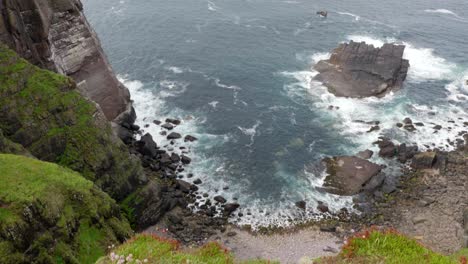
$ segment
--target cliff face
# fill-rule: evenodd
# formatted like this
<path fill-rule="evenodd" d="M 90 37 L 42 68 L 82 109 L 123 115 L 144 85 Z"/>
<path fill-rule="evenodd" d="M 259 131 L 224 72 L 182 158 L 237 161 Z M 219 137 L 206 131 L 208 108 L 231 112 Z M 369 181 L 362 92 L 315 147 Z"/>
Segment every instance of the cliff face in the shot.
<path fill-rule="evenodd" d="M 88 179 L 94 182 L 106 192 L 116 199 L 121 200 L 140 184 L 146 181 L 139 159 L 129 153 L 128 149 L 113 133 L 110 125 L 96 104 L 88 100 L 77 92 L 75 82 L 69 78 L 37 67 L 20 58 L 13 52 L 0 44 L 0 152 L 15 153 L 22 153 L 27 152 L 44 161 L 55 162 L 79 172 Z"/>
<path fill-rule="evenodd" d="M 108 120 L 124 121 L 132 123 L 135 117 L 131 104 L 129 92 L 116 78 L 108 62 L 95 33 L 89 25 L 83 13 L 82 5 L 79 0 L 0 0 L 0 41 L 6 44 L 21 56 L 37 66 L 47 69 L 72 77 L 75 81 L 81 93 L 92 100 L 98 103 Z"/>

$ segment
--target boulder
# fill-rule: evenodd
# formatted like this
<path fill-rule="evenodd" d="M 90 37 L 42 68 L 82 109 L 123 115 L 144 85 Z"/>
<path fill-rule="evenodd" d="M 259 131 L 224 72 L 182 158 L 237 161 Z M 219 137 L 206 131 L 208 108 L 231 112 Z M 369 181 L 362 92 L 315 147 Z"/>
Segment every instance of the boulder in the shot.
<path fill-rule="evenodd" d="M 174 127 L 175 126 L 169 123 L 166 123 L 160 126 L 163 128 L 164 128 L 168 130 L 172 130 Z"/>
<path fill-rule="evenodd" d="M 188 157 L 184 155 L 181 155 L 181 160 L 183 164 L 189 164 L 191 163 L 191 159 Z"/>
<path fill-rule="evenodd" d="M 157 154 L 157 145 L 154 141 L 152 137 L 149 133 L 148 133 L 141 137 L 141 138 L 137 143 L 137 147 L 139 152 L 144 155 L 151 157 L 155 157 Z"/>
<path fill-rule="evenodd" d="M 380 173 L 383 167 L 382 166 L 361 158 L 352 156 L 340 156 L 342 157 L 325 158 L 323 161 L 326 167 L 326 171 L 328 175 L 325 180 L 324 186 L 326 191 L 340 195 L 353 195 L 359 193 L 369 181 Z"/>
<path fill-rule="evenodd" d="M 224 197 L 220 196 L 216 196 L 215 195 L 214 200 L 219 203 L 223 203 L 223 204 L 227 202 L 227 201 Z"/>
<path fill-rule="evenodd" d="M 414 169 L 430 169 L 436 161 L 436 152 L 428 151 L 429 152 L 424 152 L 414 155 L 411 165 Z"/>
<path fill-rule="evenodd" d="M 223 214 L 226 216 L 228 216 L 239 208 L 241 206 L 237 203 L 228 203 L 224 205 L 224 209 Z"/>
<path fill-rule="evenodd" d="M 185 142 L 192 142 L 197 140 L 197 138 L 193 136 L 189 135 L 186 135 L 184 139 Z"/>
<path fill-rule="evenodd" d="M 412 158 L 417 153 L 418 149 L 418 147 L 416 146 L 411 146 L 409 147 L 404 143 L 398 147 L 398 153 L 397 158 L 401 163 L 405 163 Z"/>
<path fill-rule="evenodd" d="M 177 119 L 168 118 L 164 121 L 166 121 L 166 123 L 170 123 L 175 125 L 179 125 L 181 122 L 181 121 Z"/>
<path fill-rule="evenodd" d="M 406 77 L 409 66 L 408 60 L 403 59 L 404 45 L 386 44 L 379 48 L 377 48 L 364 42 L 359 43 L 351 41 L 350 43 L 344 43 L 339 45 L 332 53 L 330 59 L 319 61 L 314 68 L 320 73 L 316 75 L 315 79 L 322 82 L 327 87 L 329 91 L 337 96 L 345 97 L 360 98 L 375 96 L 378 97 L 383 97 L 386 93 L 400 89 Z"/>
<path fill-rule="evenodd" d="M 302 210 L 306 210 L 306 202 L 302 200 L 303 201 L 298 201 L 295 203 L 296 207 L 297 207 Z"/>
<path fill-rule="evenodd" d="M 370 159 L 373 155 L 373 151 L 367 149 L 367 150 L 362 151 L 358 153 L 357 154 L 356 156 L 363 159 Z"/>
<path fill-rule="evenodd" d="M 167 137 L 167 139 L 171 140 L 176 139 L 182 138 L 181 137 L 181 135 L 180 134 L 175 132 L 171 132 Z"/>
<path fill-rule="evenodd" d="M 381 138 L 380 140 L 376 142 L 379 148 L 380 148 L 379 155 L 379 156 L 387 158 L 391 158 L 395 156 L 397 152 L 397 148 L 393 142 L 390 139 L 386 138 Z"/>

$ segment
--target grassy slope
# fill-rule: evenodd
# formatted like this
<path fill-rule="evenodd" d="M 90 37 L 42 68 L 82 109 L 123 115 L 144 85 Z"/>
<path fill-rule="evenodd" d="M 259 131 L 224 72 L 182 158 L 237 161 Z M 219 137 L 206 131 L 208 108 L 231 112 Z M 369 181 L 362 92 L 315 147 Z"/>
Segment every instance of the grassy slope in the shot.
<path fill-rule="evenodd" d="M 163 239 L 149 235 L 138 235 L 124 244 L 114 249 L 112 253 L 108 256 L 100 259 L 96 264 L 106 264 L 117 263 L 119 256 L 123 256 L 124 259 L 132 255 L 132 261 L 126 263 L 132 263 L 136 264 L 146 260 L 149 263 L 180 264 L 178 263 L 206 264 L 223 264 L 238 263 L 251 264 L 272 263 L 272 262 L 260 260 L 256 260 L 241 262 L 236 261 L 228 251 L 215 243 L 210 243 L 202 247 L 190 251 L 184 250 L 180 250 L 178 242 Z"/>
<path fill-rule="evenodd" d="M 25 157 L 6 154 L 0 154 L 0 180 L 2 184 L 0 191 L 0 263 L 26 263 L 34 260 L 40 263 L 94 263 L 96 259 L 105 254 L 105 249 L 112 243 L 116 243 L 131 235 L 131 230 L 127 221 L 121 216 L 119 208 L 111 198 L 77 173 L 52 163 L 48 163 Z"/>
<path fill-rule="evenodd" d="M 398 264 L 412 264 L 416 263 L 439 264 L 448 264 L 465 263 L 463 259 L 468 256 L 468 250 L 463 250 L 452 256 L 446 256 L 436 253 L 425 247 L 418 242 L 394 231 L 384 231 L 370 230 L 362 233 L 349 240 L 338 256 L 334 257 L 320 259 L 316 263 L 375 263 Z"/>
<path fill-rule="evenodd" d="M 0 44 L 0 129 L 8 140 L 20 144 L 36 157 L 46 161 L 55 162 L 79 172 L 88 179 L 94 182 L 114 198 L 119 200 L 124 198 L 132 189 L 141 174 L 141 166 L 138 159 L 132 159 L 126 148 L 112 133 L 109 123 L 96 108 L 95 104 L 87 100 L 77 92 L 75 83 L 69 78 L 35 67 L 19 57 L 13 52 Z"/>

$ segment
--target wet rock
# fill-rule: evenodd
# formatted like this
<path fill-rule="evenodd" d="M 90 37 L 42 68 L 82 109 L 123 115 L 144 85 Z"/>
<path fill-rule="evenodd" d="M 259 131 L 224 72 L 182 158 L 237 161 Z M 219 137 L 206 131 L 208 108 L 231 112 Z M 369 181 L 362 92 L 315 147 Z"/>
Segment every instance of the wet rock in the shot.
<path fill-rule="evenodd" d="M 442 126 L 440 125 L 436 125 L 432 128 L 435 130 L 439 130 L 442 129 Z"/>
<path fill-rule="evenodd" d="M 403 126 L 403 124 L 401 123 L 397 123 L 396 125 L 397 127 L 402 128 Z"/>
<path fill-rule="evenodd" d="M 137 143 L 137 150 L 142 154 L 151 157 L 155 157 L 157 154 L 157 145 L 154 141 L 152 137 L 149 133 L 148 133 L 141 137 L 141 138 Z"/>
<path fill-rule="evenodd" d="M 413 123 L 411 119 L 407 117 L 403 120 L 403 122 L 405 125 L 408 124 L 412 124 Z"/>
<path fill-rule="evenodd" d="M 181 160 L 183 164 L 189 164 L 191 163 L 191 159 L 188 157 L 184 155 L 181 155 Z"/>
<path fill-rule="evenodd" d="M 364 185 L 374 177 L 380 173 L 383 167 L 382 166 L 361 158 L 352 156 L 342 156 L 340 157 L 326 158 L 322 161 L 325 163 L 326 169 L 328 175 L 325 180 L 324 186 L 328 192 L 340 195 L 353 195 L 359 193 Z"/>
<path fill-rule="evenodd" d="M 168 130 L 172 130 L 174 127 L 175 126 L 169 123 L 166 123 L 160 126 L 163 128 L 164 128 Z"/>
<path fill-rule="evenodd" d="M 420 122 L 413 123 L 415 124 L 413 125 L 417 126 L 421 127 L 424 126 L 424 123 Z"/>
<path fill-rule="evenodd" d="M 167 137 L 167 139 L 171 140 L 176 139 L 182 138 L 181 137 L 181 135 L 180 134 L 175 132 L 171 132 Z"/>
<path fill-rule="evenodd" d="M 237 203 L 228 203 L 224 205 L 224 209 L 223 214 L 227 216 L 228 216 L 239 208 L 241 206 Z"/>
<path fill-rule="evenodd" d="M 200 179 L 196 179 L 193 183 L 197 185 L 198 185 L 202 183 L 202 180 Z"/>
<path fill-rule="evenodd" d="M 220 196 L 215 196 L 214 199 L 216 202 L 221 203 L 223 204 L 227 202 L 227 201 L 224 197 Z"/>
<path fill-rule="evenodd" d="M 329 209 L 327 205 L 322 202 L 319 201 L 318 204 L 317 208 L 320 212 L 325 213 L 329 212 Z"/>
<path fill-rule="evenodd" d="M 325 224 L 321 226 L 320 227 L 320 231 L 325 232 L 336 232 L 337 227 L 336 224 Z"/>
<path fill-rule="evenodd" d="M 172 162 L 176 163 L 180 161 L 181 159 L 179 155 L 175 153 L 173 153 L 172 152 L 171 157 Z"/>
<path fill-rule="evenodd" d="M 184 139 L 185 142 L 192 142 L 197 140 L 197 138 L 193 136 L 189 135 L 186 135 Z"/>
<path fill-rule="evenodd" d="M 233 237 L 237 235 L 237 233 L 233 231 L 229 232 L 226 234 L 228 237 Z"/>
<path fill-rule="evenodd" d="M 405 124 L 403 128 L 408 131 L 411 132 L 413 132 L 417 130 L 413 124 Z"/>
<path fill-rule="evenodd" d="M 189 183 L 185 181 L 181 180 L 177 180 L 177 188 L 181 190 L 181 191 L 185 193 L 189 193 L 192 189 L 192 184 Z"/>
<path fill-rule="evenodd" d="M 324 83 L 329 91 L 337 96 L 360 98 L 374 96 L 381 97 L 391 91 L 400 89 L 406 77 L 409 66 L 408 60 L 403 59 L 403 53 L 406 46 L 390 44 L 384 44 L 381 48 L 376 48 L 363 42 L 358 43 L 352 41 L 349 43 L 343 43 L 332 52 L 330 59 L 320 61 L 315 65 L 315 69 L 320 73 L 314 78 Z"/>
<path fill-rule="evenodd" d="M 175 125 L 179 125 L 181 122 L 181 121 L 177 119 L 168 118 L 164 121 L 167 123 L 170 123 Z"/>
<path fill-rule="evenodd" d="M 156 125 L 160 125 L 162 122 L 158 120 L 153 120 L 153 123 Z"/>
<path fill-rule="evenodd" d="M 380 129 L 380 127 L 378 126 L 374 126 L 370 128 L 371 129 L 366 132 L 369 133 L 376 131 L 379 131 Z"/>
<path fill-rule="evenodd" d="M 298 207 L 300 209 L 305 211 L 306 209 L 306 202 L 304 201 L 298 201 L 295 203 L 296 207 Z"/>
<path fill-rule="evenodd" d="M 379 156 L 387 158 L 391 158 L 395 156 L 397 151 L 397 149 L 395 145 L 390 139 L 386 138 L 380 138 L 382 139 L 378 141 L 377 144 L 380 149 L 379 154 Z"/>
<path fill-rule="evenodd" d="M 432 167 L 436 161 L 436 152 L 428 151 L 429 152 L 424 152 L 416 154 L 413 158 L 412 161 L 411 166 L 415 169 L 428 169 L 432 168 Z"/>
<path fill-rule="evenodd" d="M 367 149 L 367 150 L 362 151 L 358 153 L 357 154 L 356 156 L 363 159 L 370 159 L 373 155 L 373 151 Z"/>
<path fill-rule="evenodd" d="M 167 131 L 161 131 L 159 134 L 164 136 L 167 135 Z"/>

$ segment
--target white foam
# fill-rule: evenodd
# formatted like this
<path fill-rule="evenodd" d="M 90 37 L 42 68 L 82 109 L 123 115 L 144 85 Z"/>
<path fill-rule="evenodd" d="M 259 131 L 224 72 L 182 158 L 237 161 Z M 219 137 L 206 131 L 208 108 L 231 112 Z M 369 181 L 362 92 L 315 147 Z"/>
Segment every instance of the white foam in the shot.
<path fill-rule="evenodd" d="M 238 126 L 237 127 L 243 134 L 249 136 L 250 138 L 250 142 L 247 146 L 251 147 L 254 143 L 255 136 L 257 135 L 257 128 L 262 124 L 261 121 L 257 120 L 255 124 L 251 127 L 250 128 L 246 128 Z"/>
<path fill-rule="evenodd" d="M 345 15 L 353 17 L 356 21 L 359 21 L 360 20 L 360 16 L 347 12 L 337 12 L 338 14 Z"/>
<path fill-rule="evenodd" d="M 207 6 L 209 11 L 213 11 L 213 12 L 218 10 L 219 8 L 211 1 L 207 1 Z"/>
<path fill-rule="evenodd" d="M 351 35 L 346 38 L 357 42 L 361 42 L 363 41 L 376 47 L 380 47 L 387 43 L 392 43 L 403 44 L 406 46 L 404 54 L 404 58 L 409 60 L 410 66 L 408 73 L 408 80 L 410 81 L 417 82 L 431 80 L 447 80 L 453 78 L 453 73 L 456 68 L 456 65 L 435 54 L 433 49 L 427 48 L 415 47 L 412 43 L 398 41 L 393 38 L 376 38 L 371 36 L 361 35 Z"/>
<path fill-rule="evenodd" d="M 181 68 L 173 66 L 169 67 L 164 68 L 170 71 L 175 74 L 179 74 L 184 72 L 185 71 Z"/>
<path fill-rule="evenodd" d="M 161 97 L 174 97 L 184 93 L 189 85 L 189 83 L 171 80 L 161 80 L 159 84 L 162 89 L 160 93 Z"/>
<path fill-rule="evenodd" d="M 213 101 L 207 104 L 209 104 L 209 105 L 215 109 L 216 109 L 218 104 L 219 104 L 219 101 Z"/>
<path fill-rule="evenodd" d="M 449 92 L 448 99 L 453 101 L 460 102 L 468 102 L 468 70 L 458 75 L 460 76 L 453 81 L 445 86 L 446 90 Z"/>

